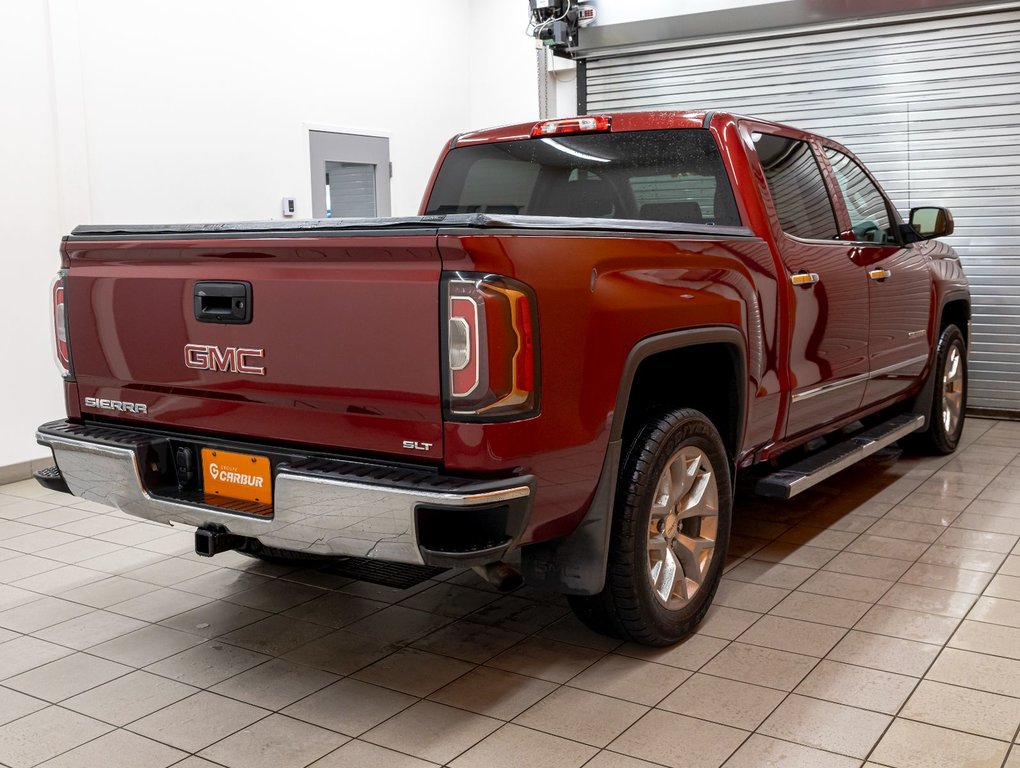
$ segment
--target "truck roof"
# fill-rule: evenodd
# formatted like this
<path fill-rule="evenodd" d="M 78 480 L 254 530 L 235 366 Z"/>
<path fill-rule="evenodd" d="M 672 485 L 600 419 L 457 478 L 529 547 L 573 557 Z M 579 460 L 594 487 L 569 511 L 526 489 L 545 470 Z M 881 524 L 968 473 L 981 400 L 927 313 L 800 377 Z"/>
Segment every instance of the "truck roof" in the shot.
<path fill-rule="evenodd" d="M 711 121 L 721 119 L 726 122 L 735 122 L 742 119 L 752 119 L 757 122 L 807 134 L 815 135 L 796 127 L 754 117 L 741 115 L 727 111 L 698 109 L 694 110 L 673 110 L 618 112 L 594 112 L 590 115 L 609 115 L 612 119 L 612 132 L 652 130 L 706 128 Z M 456 135 L 451 141 L 450 147 L 465 145 L 529 139 L 536 124 L 548 121 L 536 121 L 488 128 Z M 562 117 L 554 120 L 574 120 L 578 117 Z"/>

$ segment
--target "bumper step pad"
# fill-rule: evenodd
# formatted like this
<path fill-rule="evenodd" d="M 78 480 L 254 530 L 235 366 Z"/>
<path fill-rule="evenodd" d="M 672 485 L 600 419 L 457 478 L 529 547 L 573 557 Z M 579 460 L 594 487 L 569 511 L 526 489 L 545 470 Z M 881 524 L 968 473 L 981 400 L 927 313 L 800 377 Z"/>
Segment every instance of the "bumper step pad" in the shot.
<path fill-rule="evenodd" d="M 319 569 L 323 572 L 403 590 L 413 587 L 442 573 L 447 569 L 434 567 L 390 562 L 361 558 L 342 558 Z"/>

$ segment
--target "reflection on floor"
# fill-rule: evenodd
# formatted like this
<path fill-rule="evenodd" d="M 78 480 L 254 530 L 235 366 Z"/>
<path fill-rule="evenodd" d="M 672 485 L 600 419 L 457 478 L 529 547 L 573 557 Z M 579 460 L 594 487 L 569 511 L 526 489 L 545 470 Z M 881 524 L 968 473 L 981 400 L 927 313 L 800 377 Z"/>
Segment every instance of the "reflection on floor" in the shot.
<path fill-rule="evenodd" d="M 783 505 L 740 496 L 728 570 L 712 610 L 696 634 L 675 648 L 654 650 L 615 642 L 580 628 L 560 598 L 526 588 L 502 598 L 470 573 L 450 572 L 405 592 L 312 571 L 268 565 L 231 553 L 207 561 L 192 554 L 192 532 L 158 526 L 24 482 L 0 487 L 0 763 L 11 768 L 161 768 L 168 766 L 409 768 L 437 764 L 468 768 L 572 768 L 831 766 L 1020 766 L 1020 650 L 1020 423 L 970 420 L 962 449 L 953 457 L 871 461 Z"/>

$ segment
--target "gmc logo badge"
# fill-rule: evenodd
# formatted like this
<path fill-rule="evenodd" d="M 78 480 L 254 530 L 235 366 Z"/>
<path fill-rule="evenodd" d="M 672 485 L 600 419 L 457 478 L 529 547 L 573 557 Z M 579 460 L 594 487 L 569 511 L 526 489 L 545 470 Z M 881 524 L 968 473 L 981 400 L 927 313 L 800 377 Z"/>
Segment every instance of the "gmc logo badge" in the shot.
<path fill-rule="evenodd" d="M 227 347 L 222 349 L 216 346 L 195 344 L 187 344 L 185 348 L 185 363 L 188 368 L 200 370 L 218 371 L 252 375 L 265 375 L 265 367 L 256 363 L 264 358 L 264 349 Z"/>

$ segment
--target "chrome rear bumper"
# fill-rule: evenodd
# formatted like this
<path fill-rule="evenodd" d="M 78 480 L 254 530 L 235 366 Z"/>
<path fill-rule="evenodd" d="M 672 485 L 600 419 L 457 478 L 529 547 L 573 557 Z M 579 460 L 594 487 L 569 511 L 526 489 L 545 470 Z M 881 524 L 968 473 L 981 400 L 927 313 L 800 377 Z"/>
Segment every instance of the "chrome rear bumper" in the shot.
<path fill-rule="evenodd" d="M 273 479 L 274 503 L 271 516 L 253 516 L 154 493 L 145 486 L 143 464 L 154 442 L 166 439 L 119 428 L 91 427 L 63 421 L 42 425 L 37 434 L 38 443 L 51 448 L 59 471 L 73 494 L 147 520 L 196 526 L 223 525 L 230 533 L 257 539 L 266 547 L 327 556 L 351 556 L 418 564 L 449 560 L 467 563 L 499 560 L 521 531 L 511 532 L 501 546 L 477 552 L 442 552 L 437 556 L 420 546 L 416 520 L 418 507 L 456 511 L 505 504 L 530 509 L 533 481 L 528 476 L 484 483 L 460 478 L 442 478 L 430 472 L 425 479 L 413 477 L 398 484 L 382 484 L 394 467 L 378 465 L 380 479 L 373 478 L 372 464 L 360 464 L 357 479 L 336 470 L 318 471 L 278 462 Z"/>

